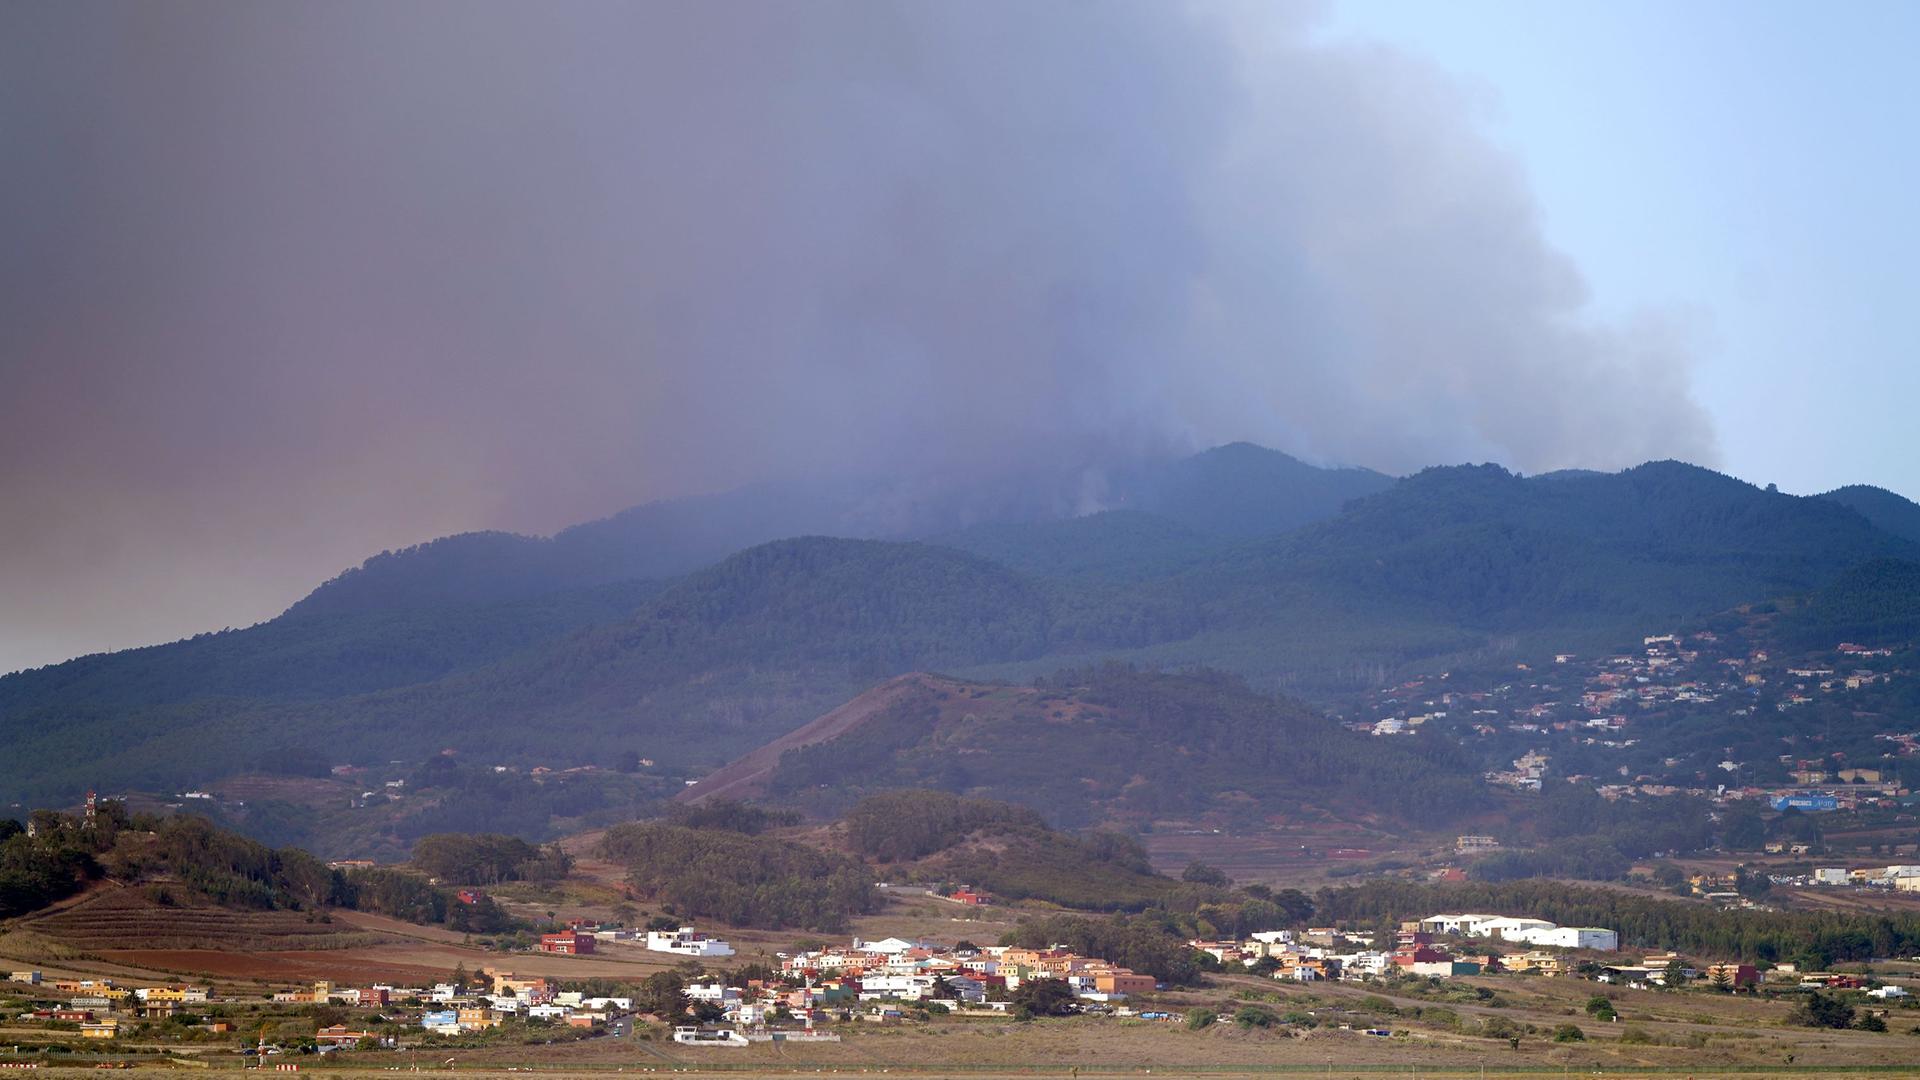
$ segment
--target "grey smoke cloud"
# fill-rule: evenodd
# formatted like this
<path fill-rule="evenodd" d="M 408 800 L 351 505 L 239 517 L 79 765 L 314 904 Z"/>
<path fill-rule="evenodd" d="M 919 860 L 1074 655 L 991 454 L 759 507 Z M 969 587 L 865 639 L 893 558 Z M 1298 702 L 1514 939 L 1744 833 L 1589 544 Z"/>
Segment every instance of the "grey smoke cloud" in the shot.
<path fill-rule="evenodd" d="M 969 473 L 1243 439 L 1396 472 L 1438 462 L 1492 459 L 1530 470 L 1716 457 L 1711 427 L 1690 396 L 1684 340 L 1655 322 L 1609 325 L 1591 316 L 1577 268 L 1546 244 L 1523 174 L 1483 136 L 1469 96 L 1426 62 L 1381 48 L 1316 41 L 1309 8 L 1107 3 L 59 4 L 12 4 L 0 19 L 0 378 L 0 669 L 262 618 L 369 552 L 475 526 L 547 530 L 646 499 L 819 470 Z"/>

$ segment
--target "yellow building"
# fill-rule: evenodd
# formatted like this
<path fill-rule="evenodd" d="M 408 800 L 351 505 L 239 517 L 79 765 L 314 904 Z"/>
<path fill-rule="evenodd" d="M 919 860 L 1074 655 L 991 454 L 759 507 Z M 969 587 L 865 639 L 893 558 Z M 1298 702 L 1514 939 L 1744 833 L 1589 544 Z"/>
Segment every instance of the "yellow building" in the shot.
<path fill-rule="evenodd" d="M 1534 972 L 1542 975 L 1553 976 L 1564 974 L 1566 969 L 1564 959 L 1556 954 L 1539 951 L 1535 951 L 1503 958 L 1502 963 L 1510 972 Z"/>

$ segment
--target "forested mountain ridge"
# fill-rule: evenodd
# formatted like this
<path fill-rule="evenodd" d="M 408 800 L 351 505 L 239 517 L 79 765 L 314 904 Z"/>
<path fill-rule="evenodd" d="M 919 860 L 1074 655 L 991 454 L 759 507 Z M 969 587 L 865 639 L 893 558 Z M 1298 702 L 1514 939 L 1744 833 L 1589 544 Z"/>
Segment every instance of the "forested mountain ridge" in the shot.
<path fill-rule="evenodd" d="M 1916 543 L 1920 543 L 1920 505 L 1895 493 L 1869 485 L 1848 485 L 1823 494 L 1819 497 L 1853 509 L 1882 530 Z"/>
<path fill-rule="evenodd" d="M 1823 499 L 1783 495 L 1680 462 L 1655 462 L 1619 473 L 1522 477 L 1495 466 L 1435 467 L 1352 504 L 1338 517 L 1271 539 L 1239 547 L 1169 583 L 1186 603 L 1204 612 L 1204 627 L 1214 632 L 1290 622 L 1363 623 L 1387 641 L 1396 626 L 1445 627 L 1472 635 L 1619 635 L 1751 601 L 1814 590 L 1869 558 L 1920 556 L 1920 546 L 1881 531 L 1852 510 Z"/>
<path fill-rule="evenodd" d="M 291 608 L 291 615 L 379 611 L 461 604 L 490 604 L 611 582 L 679 576 L 758 544 L 807 534 L 868 539 L 923 539 L 979 524 L 1013 524 L 1060 520 L 1085 500 L 1072 490 L 1086 481 L 1079 474 L 1036 471 L 948 485 L 884 478 L 757 484 L 721 493 L 649 503 L 542 538 L 495 532 L 460 534 L 379 555 L 321 585 Z M 1134 463 L 1111 471 L 1098 502 L 1103 507 L 1148 510 L 1199 534 L 1240 537 L 1268 535 L 1337 514 L 1346 500 L 1386 488 L 1393 479 L 1370 470 L 1311 466 L 1282 453 L 1241 443 L 1178 459 Z"/>
<path fill-rule="evenodd" d="M 799 538 L 753 548 L 658 591 L 626 618 L 597 623 L 489 664 L 431 681 L 323 700 L 216 697 L 140 704 L 46 706 L 0 722 L 0 746 L 28 767 L 0 779 L 0 794 L 46 794 L 100 783 L 162 789 L 258 767 L 262 752 L 292 742 L 326 749 L 343 763 L 421 758 L 446 748 L 487 755 L 490 760 L 554 765 L 607 764 L 623 753 L 713 764 L 798 724 L 895 671 L 1036 657 L 1048 648 L 1047 602 L 1039 587 L 1002 567 L 953 550 L 915 543 Z"/>
<path fill-rule="evenodd" d="M 524 766 L 604 765 L 631 753 L 699 771 L 794 729 L 890 676 L 927 669 L 1004 683 L 1116 658 L 1150 669 L 1206 665 L 1311 698 L 1374 685 L 1414 666 L 1523 647 L 1564 649 L 1581 636 L 1611 642 L 1745 603 L 1839 588 L 1865 563 L 1892 581 L 1920 550 L 1832 499 L 1788 497 L 1680 463 L 1659 462 L 1617 474 L 1563 473 L 1526 479 L 1493 466 L 1438 467 L 1351 500 L 1334 516 L 1273 537 L 1228 537 L 1141 509 L 943 532 L 941 543 L 803 537 L 769 542 L 663 584 L 617 583 L 495 604 L 428 603 L 415 594 L 394 611 L 300 609 L 264 626 L 0 678 L 0 751 L 19 767 L 0 777 L 0 796 L 68 797 L 93 787 L 167 790 L 261 767 L 285 747 L 322 748 L 343 763 L 419 758 L 450 748 Z M 1192 466 L 1230 492 L 1256 488 L 1275 462 L 1256 448 L 1224 448 Z M 1874 613 L 1871 583 L 1829 596 L 1828 622 L 1898 633 L 1904 609 Z"/>

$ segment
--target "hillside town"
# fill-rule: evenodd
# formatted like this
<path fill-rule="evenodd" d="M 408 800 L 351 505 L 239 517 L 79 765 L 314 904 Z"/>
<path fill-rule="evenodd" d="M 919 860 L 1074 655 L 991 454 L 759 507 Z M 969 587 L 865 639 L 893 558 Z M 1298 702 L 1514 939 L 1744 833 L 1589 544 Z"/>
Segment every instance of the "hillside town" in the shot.
<path fill-rule="evenodd" d="M 1488 786 L 1538 792 L 1547 777 L 1588 784 L 1607 799 L 1693 795 L 1724 804 L 1748 799 L 1776 810 L 1816 812 L 1909 805 L 1913 795 L 1897 774 L 1873 763 L 1854 765 L 1820 752 L 1823 739 L 1814 733 L 1765 758 L 1724 757 L 1709 761 L 1647 755 L 1644 727 L 1682 717 L 1707 717 L 1742 730 L 1763 714 L 1790 714 L 1830 700 L 1869 720 L 1876 695 L 1910 685 L 1914 672 L 1901 665 L 1905 652 L 1842 641 L 1824 650 L 1787 656 L 1738 634 L 1706 631 L 1644 635 L 1638 649 L 1593 656 L 1559 653 L 1544 667 L 1519 662 L 1498 678 L 1451 672 L 1416 678 L 1366 694 L 1343 719 L 1348 729 L 1387 739 L 1433 734 L 1491 754 L 1510 747 L 1483 776 Z M 1920 750 L 1920 734 L 1900 727 L 1895 709 L 1872 735 L 1878 754 L 1903 758 Z M 1611 756 L 1618 764 L 1595 769 Z"/>

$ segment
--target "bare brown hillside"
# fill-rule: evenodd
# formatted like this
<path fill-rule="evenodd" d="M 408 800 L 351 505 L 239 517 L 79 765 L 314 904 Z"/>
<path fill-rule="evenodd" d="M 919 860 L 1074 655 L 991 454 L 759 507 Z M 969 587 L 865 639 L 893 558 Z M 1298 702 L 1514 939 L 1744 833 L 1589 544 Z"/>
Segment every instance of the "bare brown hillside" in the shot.
<path fill-rule="evenodd" d="M 819 743 L 848 733 L 879 714 L 915 697 L 931 697 L 965 691 L 971 684 L 958 680 L 926 673 L 912 673 L 889 680 L 815 720 L 736 759 L 675 796 L 677 802 L 696 803 L 716 798 L 742 800 L 763 796 L 780 756 L 790 750 Z"/>

